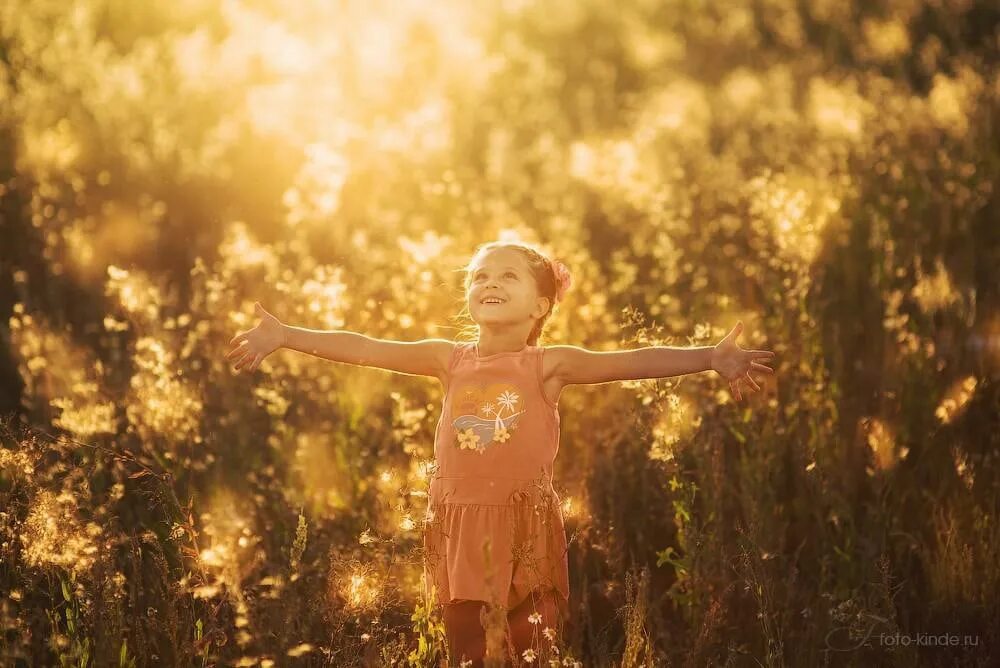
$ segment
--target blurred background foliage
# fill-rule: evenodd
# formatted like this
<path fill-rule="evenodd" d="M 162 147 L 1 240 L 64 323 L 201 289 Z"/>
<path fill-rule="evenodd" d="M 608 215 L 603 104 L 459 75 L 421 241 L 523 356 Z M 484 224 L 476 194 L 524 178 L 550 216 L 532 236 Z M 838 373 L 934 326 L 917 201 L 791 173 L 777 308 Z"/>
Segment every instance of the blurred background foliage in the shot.
<path fill-rule="evenodd" d="M 509 237 L 544 244 L 574 271 L 574 288 L 549 323 L 542 341 L 598 348 L 713 344 L 742 317 L 744 346 L 776 350 L 776 376 L 745 404 L 734 404 L 715 374 L 566 389 L 557 482 L 569 531 L 573 618 L 561 649 L 566 665 L 994 665 L 1000 658 L 1000 528 L 997 524 L 1000 429 L 1000 211 L 996 186 L 1000 169 L 1000 12 L 994 2 L 970 0 L 818 0 L 459 2 L 7 0 L 0 8 L 0 405 L 5 418 L 0 456 L 0 657 L 9 665 L 435 665 L 445 653 L 440 620 L 420 582 L 420 530 L 442 389 L 433 380 L 338 364 L 285 350 L 251 376 L 234 374 L 223 359 L 232 335 L 253 325 L 254 299 L 290 324 L 403 340 L 462 335 L 462 266 L 478 242 Z M 959 633 L 977 639 L 956 647 L 856 646 L 871 634 Z"/>

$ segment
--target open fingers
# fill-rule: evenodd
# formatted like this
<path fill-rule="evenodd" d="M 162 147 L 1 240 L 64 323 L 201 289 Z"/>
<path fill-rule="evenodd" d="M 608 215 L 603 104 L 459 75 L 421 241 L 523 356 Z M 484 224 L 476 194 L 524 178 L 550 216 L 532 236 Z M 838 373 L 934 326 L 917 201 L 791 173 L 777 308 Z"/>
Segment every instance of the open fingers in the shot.
<path fill-rule="evenodd" d="M 739 379 L 735 379 L 737 380 L 730 381 L 729 385 L 732 393 L 738 401 L 742 401 L 742 396 L 739 387 L 738 383 Z"/>
<path fill-rule="evenodd" d="M 247 345 L 242 344 L 229 351 L 226 356 L 228 359 L 232 359 L 243 353 L 247 350 Z"/>
<path fill-rule="evenodd" d="M 246 336 L 247 332 L 240 332 L 233 337 L 230 342 L 230 345 L 237 345 L 245 340 L 246 340 Z"/>
<path fill-rule="evenodd" d="M 773 351 L 757 350 L 750 350 L 746 352 L 749 352 L 753 358 L 768 359 L 773 358 L 775 354 Z"/>
<path fill-rule="evenodd" d="M 253 360 L 249 366 L 249 371 L 253 372 L 257 369 L 264 357 L 262 354 L 255 355 Z"/>
<path fill-rule="evenodd" d="M 235 363 L 234 368 L 235 370 L 239 370 L 247 365 L 251 361 L 253 356 L 246 350 L 244 348 L 243 353 Z"/>
<path fill-rule="evenodd" d="M 760 387 L 754 380 L 748 370 L 745 377 L 749 383 L 754 389 L 754 391 L 760 391 Z"/>
<path fill-rule="evenodd" d="M 751 369 L 763 372 L 770 373 L 774 373 L 772 368 L 760 363 L 756 362 L 751 362 Z"/>

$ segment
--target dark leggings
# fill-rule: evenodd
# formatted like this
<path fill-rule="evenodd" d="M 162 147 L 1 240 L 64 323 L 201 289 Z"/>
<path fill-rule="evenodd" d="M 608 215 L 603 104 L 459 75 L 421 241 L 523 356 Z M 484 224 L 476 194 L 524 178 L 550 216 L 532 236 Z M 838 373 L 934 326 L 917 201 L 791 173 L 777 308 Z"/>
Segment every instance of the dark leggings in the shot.
<path fill-rule="evenodd" d="M 543 635 L 543 631 L 547 626 L 555 631 L 554 639 L 558 642 L 560 627 L 558 593 L 551 589 L 543 591 L 536 589 L 519 605 L 506 615 L 506 638 L 508 661 L 512 651 L 519 661 L 524 650 L 533 648 L 539 661 L 552 642 Z M 472 660 L 466 666 L 481 667 L 486 653 L 486 639 L 485 618 L 489 611 L 486 602 L 475 600 L 461 600 L 443 606 L 443 614 L 452 665 L 460 666 L 463 660 Z M 528 619 L 536 611 L 542 616 L 539 624 L 532 624 Z"/>

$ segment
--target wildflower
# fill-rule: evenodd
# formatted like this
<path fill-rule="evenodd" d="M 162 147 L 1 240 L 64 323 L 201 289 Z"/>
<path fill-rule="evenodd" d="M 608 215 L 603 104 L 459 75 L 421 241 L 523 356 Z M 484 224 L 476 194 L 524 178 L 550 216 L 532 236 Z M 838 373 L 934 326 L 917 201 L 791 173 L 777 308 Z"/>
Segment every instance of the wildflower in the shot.
<path fill-rule="evenodd" d="M 525 662 L 530 663 L 534 662 L 536 657 L 535 653 L 533 649 L 529 648 L 522 653 L 522 657 Z"/>
<path fill-rule="evenodd" d="M 550 627 L 545 627 L 543 631 L 543 635 L 551 642 L 555 640 L 555 630 Z"/>
<path fill-rule="evenodd" d="M 528 617 L 528 621 L 532 624 L 536 625 L 542 622 L 542 618 L 541 614 L 536 611 Z"/>

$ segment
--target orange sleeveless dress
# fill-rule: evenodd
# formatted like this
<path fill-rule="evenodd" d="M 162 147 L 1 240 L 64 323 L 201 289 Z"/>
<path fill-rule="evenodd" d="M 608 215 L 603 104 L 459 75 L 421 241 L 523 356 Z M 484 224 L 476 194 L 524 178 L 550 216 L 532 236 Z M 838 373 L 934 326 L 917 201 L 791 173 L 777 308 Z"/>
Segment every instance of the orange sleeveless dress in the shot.
<path fill-rule="evenodd" d="M 432 468 L 423 536 L 425 586 L 436 587 L 437 602 L 444 604 L 461 600 L 480 600 L 513 609 L 536 588 L 555 588 L 563 614 L 568 612 L 569 587 L 566 532 L 559 498 L 552 485 L 553 466 L 559 443 L 559 417 L 557 405 L 550 403 L 542 388 L 542 346 L 527 346 L 519 352 L 504 352 L 479 358 L 477 344 L 459 341 L 453 350 L 448 371 L 444 403 L 435 434 L 435 463 Z"/>

